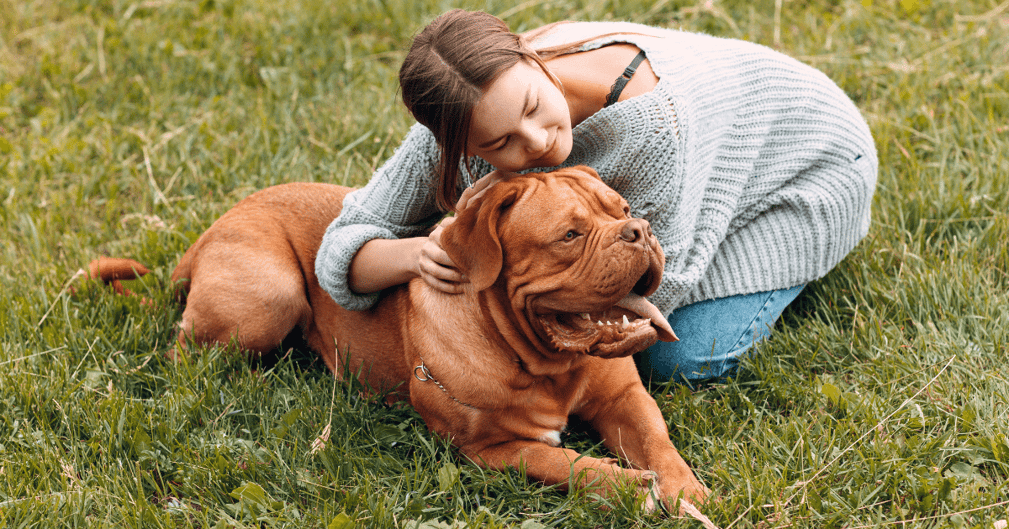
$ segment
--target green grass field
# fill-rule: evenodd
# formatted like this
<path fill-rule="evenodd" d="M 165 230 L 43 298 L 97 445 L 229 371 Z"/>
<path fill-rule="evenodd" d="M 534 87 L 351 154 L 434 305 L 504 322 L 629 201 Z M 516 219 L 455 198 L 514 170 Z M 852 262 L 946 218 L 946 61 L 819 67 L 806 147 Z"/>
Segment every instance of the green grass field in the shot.
<path fill-rule="evenodd" d="M 168 277 L 185 248 L 219 215 L 252 191 L 285 181 L 318 181 L 360 186 L 396 146 L 411 122 L 398 99 L 396 72 L 411 35 L 434 16 L 452 7 L 488 10 L 521 31 L 557 19 L 624 19 L 748 39 L 780 49 L 825 71 L 850 94 L 868 118 L 881 157 L 871 234 L 831 274 L 809 286 L 736 381 L 699 388 L 653 387 L 679 449 L 716 496 L 703 510 L 721 528 L 999 527 L 1009 516 L 1009 242 L 1009 2 L 904 0 L 633 0 L 507 1 L 359 0 L 351 3 L 298 0 L 0 0 L 0 527 L 653 527 L 701 527 L 694 520 L 641 513 L 630 497 L 602 511 L 591 497 L 528 483 L 518 471 L 492 474 L 468 464 L 428 432 L 416 412 L 361 398 L 356 387 L 334 381 L 310 354 L 298 351 L 254 365 L 224 348 L 213 348 L 176 366 L 162 356 L 180 312 L 154 309 L 81 282 L 73 273 L 99 253 L 137 258 L 155 271 L 132 288 L 170 307 Z M 567 445 L 604 455 L 591 435 L 574 431 Z M 312 446 L 328 427 L 332 434 L 322 450 Z"/>

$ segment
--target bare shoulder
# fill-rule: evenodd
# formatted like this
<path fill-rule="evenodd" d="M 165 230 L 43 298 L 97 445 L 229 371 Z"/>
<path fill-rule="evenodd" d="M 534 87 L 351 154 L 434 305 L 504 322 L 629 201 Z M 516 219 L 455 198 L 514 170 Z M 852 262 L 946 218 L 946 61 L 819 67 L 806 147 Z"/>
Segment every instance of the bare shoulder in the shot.
<path fill-rule="evenodd" d="M 563 32 L 565 41 L 570 42 L 574 42 L 593 38 L 611 31 L 600 29 L 593 29 L 603 25 L 611 25 L 607 23 L 577 22 L 575 21 L 559 21 L 522 33 L 521 36 L 531 41 L 552 35 L 558 32 Z"/>
<path fill-rule="evenodd" d="M 610 21 L 597 22 L 560 21 L 524 32 L 521 36 L 528 41 L 532 42 L 559 34 L 563 35 L 559 42 L 553 43 L 560 45 L 589 40 L 605 35 L 620 34 L 633 34 L 659 37 L 663 36 L 663 29 L 635 23 Z"/>
<path fill-rule="evenodd" d="M 640 51 L 637 47 L 631 44 L 620 43 L 590 50 L 556 56 L 545 61 L 549 69 L 560 81 L 571 112 L 572 125 L 576 125 L 603 108 L 616 81 Z M 656 86 L 659 80 L 646 57 L 638 66 L 636 71 L 621 91 L 618 100 L 620 101 L 649 92 Z"/>
<path fill-rule="evenodd" d="M 542 37 L 548 36 L 558 29 L 560 26 L 564 25 L 577 24 L 569 21 L 559 21 L 526 31 L 518 35 L 528 42 L 532 42 Z"/>

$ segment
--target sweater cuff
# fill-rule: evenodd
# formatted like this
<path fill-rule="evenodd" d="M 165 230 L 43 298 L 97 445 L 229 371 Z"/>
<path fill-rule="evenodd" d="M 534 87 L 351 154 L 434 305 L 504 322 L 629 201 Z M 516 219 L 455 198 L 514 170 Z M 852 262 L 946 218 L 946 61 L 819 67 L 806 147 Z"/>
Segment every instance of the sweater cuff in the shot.
<path fill-rule="evenodd" d="M 378 300 L 380 293 L 358 294 L 350 291 L 348 275 L 351 261 L 364 244 L 374 239 L 396 239 L 397 237 L 389 230 L 369 225 L 340 226 L 339 230 L 327 230 L 316 257 L 315 272 L 320 285 L 333 299 L 337 304 L 346 309 L 358 311 L 370 309 Z"/>

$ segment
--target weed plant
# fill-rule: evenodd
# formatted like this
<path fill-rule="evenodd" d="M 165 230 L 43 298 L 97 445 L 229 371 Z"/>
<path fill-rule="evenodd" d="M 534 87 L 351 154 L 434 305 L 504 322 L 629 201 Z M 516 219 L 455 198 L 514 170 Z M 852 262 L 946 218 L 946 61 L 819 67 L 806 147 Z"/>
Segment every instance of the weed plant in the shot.
<path fill-rule="evenodd" d="M 700 527 L 689 518 L 643 514 L 629 495 L 601 510 L 592 497 L 527 482 L 520 471 L 486 472 L 464 462 L 447 444 L 431 436 L 414 410 L 362 397 L 353 383 L 336 383 L 310 353 L 293 347 L 264 362 L 250 363 L 227 347 L 209 348 L 178 365 L 162 357 L 180 313 L 172 304 L 168 276 L 184 250 L 219 215 L 254 190 L 287 181 L 318 181 L 360 186 L 398 144 L 411 122 L 398 99 L 396 72 L 412 33 L 451 6 L 488 10 L 521 31 L 558 19 L 637 21 L 757 41 L 817 66 L 842 86 L 864 112 L 876 139 L 881 165 L 871 234 L 832 273 L 809 286 L 735 380 L 700 387 L 652 386 L 670 426 L 672 440 L 715 494 L 704 510 L 718 527 L 1002 527 L 1009 516 L 1009 384 L 1006 373 L 1009 314 L 1009 2 L 988 0 L 635 0 L 503 1 L 367 0 L 322 3 L 305 0 L 0 0 L 0 526 L 9 527 Z M 155 271 L 130 287 L 153 300 L 158 310 L 82 282 L 74 273 L 97 254 L 134 257 Z M 567 444 L 591 453 L 606 454 L 591 435 L 575 430 Z"/>

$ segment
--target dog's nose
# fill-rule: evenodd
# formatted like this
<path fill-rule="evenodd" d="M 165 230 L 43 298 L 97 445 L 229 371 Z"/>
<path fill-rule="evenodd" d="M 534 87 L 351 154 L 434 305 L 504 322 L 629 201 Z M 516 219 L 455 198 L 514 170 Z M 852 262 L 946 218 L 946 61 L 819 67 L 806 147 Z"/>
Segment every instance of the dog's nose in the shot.
<path fill-rule="evenodd" d="M 623 226 L 619 235 L 620 239 L 632 243 L 640 242 L 650 235 L 650 226 L 646 220 L 634 218 L 628 221 Z"/>

